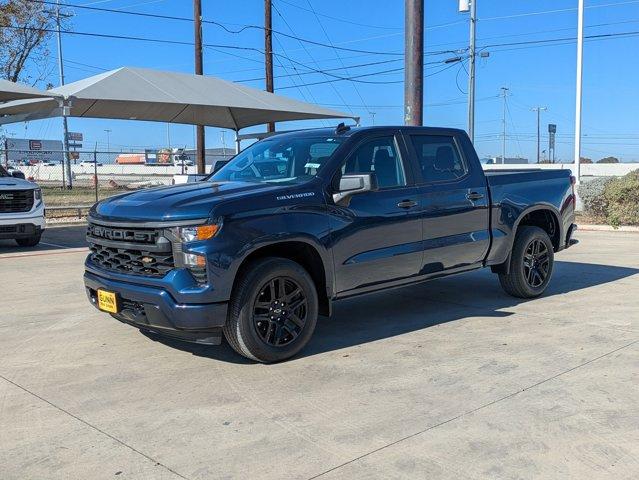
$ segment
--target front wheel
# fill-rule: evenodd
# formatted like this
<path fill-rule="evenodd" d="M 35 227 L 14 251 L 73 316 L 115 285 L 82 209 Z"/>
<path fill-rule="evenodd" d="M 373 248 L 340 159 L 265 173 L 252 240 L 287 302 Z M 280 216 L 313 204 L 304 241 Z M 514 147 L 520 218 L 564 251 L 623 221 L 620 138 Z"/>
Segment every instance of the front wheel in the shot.
<path fill-rule="evenodd" d="M 16 242 L 19 246 L 24 247 L 33 247 L 39 244 L 41 238 L 41 234 L 37 234 L 26 238 L 21 238 L 15 239 Z"/>
<path fill-rule="evenodd" d="M 312 278 L 302 266 L 288 259 L 269 257 L 251 264 L 240 277 L 233 293 L 229 307 L 229 316 L 223 330 L 225 337 L 233 349 L 240 354 L 250 359 L 265 363 L 278 362 L 294 356 L 307 344 L 315 328 L 318 314 L 318 296 Z"/>
<path fill-rule="evenodd" d="M 552 275 L 554 264 L 554 253 L 552 243 L 547 233 L 542 228 L 531 226 L 523 226 L 518 229 L 510 259 L 510 268 L 508 274 L 500 274 L 499 279 L 502 287 L 508 294 L 520 298 L 534 298 L 540 296 L 548 286 Z"/>

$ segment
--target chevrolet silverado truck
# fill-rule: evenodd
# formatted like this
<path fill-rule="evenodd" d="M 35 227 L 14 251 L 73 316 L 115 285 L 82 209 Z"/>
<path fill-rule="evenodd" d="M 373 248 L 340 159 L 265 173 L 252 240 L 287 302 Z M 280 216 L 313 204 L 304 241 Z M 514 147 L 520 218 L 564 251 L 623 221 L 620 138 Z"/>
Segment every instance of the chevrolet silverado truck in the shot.
<path fill-rule="evenodd" d="M 0 239 L 14 239 L 19 246 L 32 247 L 37 245 L 45 228 L 44 205 L 40 188 L 35 184 L 25 180 L 21 171 L 12 169 L 11 174 L 4 167 L 0 166 Z"/>
<path fill-rule="evenodd" d="M 573 244 L 575 195 L 573 178 L 568 170 L 484 172 L 468 136 L 462 130 L 418 127 L 381 127 L 351 128 L 340 124 L 336 129 L 317 129 L 284 133 L 256 142 L 234 157 L 222 169 L 199 182 L 127 193 L 101 201 L 89 213 L 87 238 L 90 248 L 84 277 L 87 295 L 96 307 L 137 328 L 200 343 L 219 344 L 223 335 L 237 353 L 259 362 L 277 362 L 297 354 L 311 338 L 319 315 L 330 316 L 332 301 L 490 266 L 507 294 L 527 299 L 541 295 L 550 282 L 555 254 Z"/>

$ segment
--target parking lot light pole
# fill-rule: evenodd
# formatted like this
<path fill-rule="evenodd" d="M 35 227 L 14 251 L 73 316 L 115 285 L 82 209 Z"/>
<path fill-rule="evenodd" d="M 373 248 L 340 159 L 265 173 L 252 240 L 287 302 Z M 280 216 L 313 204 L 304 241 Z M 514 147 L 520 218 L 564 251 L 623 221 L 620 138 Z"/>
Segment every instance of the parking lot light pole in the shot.
<path fill-rule="evenodd" d="M 575 129 L 575 141 L 574 156 L 576 184 L 580 185 L 580 169 L 581 147 L 582 110 L 582 90 L 583 68 L 583 32 L 584 10 L 584 0 L 579 0 L 578 7 L 577 61 L 576 94 Z"/>

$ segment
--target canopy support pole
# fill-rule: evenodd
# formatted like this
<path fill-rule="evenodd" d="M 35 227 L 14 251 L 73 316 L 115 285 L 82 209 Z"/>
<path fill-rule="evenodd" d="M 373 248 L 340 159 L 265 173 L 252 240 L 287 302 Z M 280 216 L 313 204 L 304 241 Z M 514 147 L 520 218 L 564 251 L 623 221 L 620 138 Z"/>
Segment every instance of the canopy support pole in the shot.
<path fill-rule="evenodd" d="M 238 154 L 239 154 L 241 149 L 240 144 L 241 140 L 239 137 L 239 130 L 235 130 L 235 153 Z"/>

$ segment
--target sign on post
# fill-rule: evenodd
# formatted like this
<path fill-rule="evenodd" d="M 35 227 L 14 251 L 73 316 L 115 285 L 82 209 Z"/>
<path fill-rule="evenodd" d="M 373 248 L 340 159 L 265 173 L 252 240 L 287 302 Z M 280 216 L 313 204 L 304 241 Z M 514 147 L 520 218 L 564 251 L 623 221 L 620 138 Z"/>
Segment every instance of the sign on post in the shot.
<path fill-rule="evenodd" d="M 61 141 L 57 140 L 19 139 L 14 139 L 6 140 L 7 159 L 10 163 L 23 164 L 48 163 L 61 163 L 63 159 L 63 146 Z"/>
<path fill-rule="evenodd" d="M 82 142 L 83 140 L 83 134 L 79 132 L 68 132 L 67 135 L 67 140 L 70 142 Z"/>

